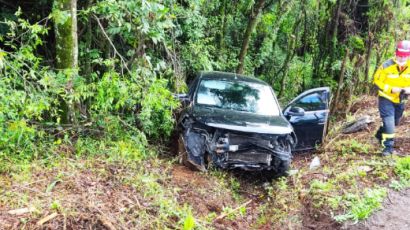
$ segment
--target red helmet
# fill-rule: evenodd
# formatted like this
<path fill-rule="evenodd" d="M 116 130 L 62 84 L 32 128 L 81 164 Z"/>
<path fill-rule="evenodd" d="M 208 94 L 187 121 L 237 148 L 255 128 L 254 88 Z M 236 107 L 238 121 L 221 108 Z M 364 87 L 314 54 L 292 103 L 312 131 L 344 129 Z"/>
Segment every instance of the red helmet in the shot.
<path fill-rule="evenodd" d="M 398 42 L 396 50 L 396 56 L 403 57 L 410 57 L 410 41 L 408 40 L 405 40 Z"/>

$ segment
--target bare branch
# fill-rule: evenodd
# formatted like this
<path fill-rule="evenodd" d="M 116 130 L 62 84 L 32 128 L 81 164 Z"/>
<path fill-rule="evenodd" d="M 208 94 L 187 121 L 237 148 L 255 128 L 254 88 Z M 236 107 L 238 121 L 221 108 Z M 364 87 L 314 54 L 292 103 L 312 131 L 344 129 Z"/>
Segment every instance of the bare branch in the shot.
<path fill-rule="evenodd" d="M 250 204 L 253 200 L 252 199 L 246 202 L 234 209 L 229 211 L 230 212 L 224 213 L 223 213 L 214 219 L 214 221 L 218 221 L 223 219 L 227 216 L 228 216 L 233 213 Z"/>
<path fill-rule="evenodd" d="M 118 51 L 112 41 L 107 34 L 99 19 L 96 15 L 93 15 L 102 31 L 104 35 L 107 39 L 114 50 L 115 54 L 119 56 L 125 68 L 128 72 L 130 75 L 131 73 L 127 65 L 127 61 L 124 58 Z"/>

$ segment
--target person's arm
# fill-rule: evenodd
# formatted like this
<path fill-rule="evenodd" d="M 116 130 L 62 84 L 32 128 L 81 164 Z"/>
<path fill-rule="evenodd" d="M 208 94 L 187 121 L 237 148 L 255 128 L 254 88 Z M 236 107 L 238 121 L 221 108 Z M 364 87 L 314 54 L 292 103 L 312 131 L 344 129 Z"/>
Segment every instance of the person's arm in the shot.
<path fill-rule="evenodd" d="M 385 93 L 400 93 L 401 89 L 402 88 L 394 87 L 393 87 L 385 83 L 385 80 L 387 76 L 385 72 L 382 70 L 384 69 L 383 66 L 380 66 L 377 70 L 374 76 L 373 84 L 375 84 L 379 89 L 380 90 Z"/>

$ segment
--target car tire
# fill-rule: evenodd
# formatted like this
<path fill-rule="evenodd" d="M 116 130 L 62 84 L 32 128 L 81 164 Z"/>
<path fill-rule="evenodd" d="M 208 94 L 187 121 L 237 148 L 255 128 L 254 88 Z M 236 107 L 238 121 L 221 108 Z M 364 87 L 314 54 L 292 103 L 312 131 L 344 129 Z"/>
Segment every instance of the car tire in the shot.
<path fill-rule="evenodd" d="M 277 157 L 275 157 L 273 161 L 273 165 L 275 166 L 275 170 L 273 170 L 275 173 L 274 177 L 278 178 L 284 176 L 288 176 L 288 172 L 290 168 L 291 160 L 291 158 L 287 159 L 288 160 L 283 160 Z M 292 144 L 288 143 L 287 149 L 288 154 L 291 155 L 291 145 Z"/>
<path fill-rule="evenodd" d="M 279 160 L 279 163 L 276 169 L 276 177 L 279 177 L 288 176 L 288 173 L 290 166 L 291 161 L 289 160 Z"/>

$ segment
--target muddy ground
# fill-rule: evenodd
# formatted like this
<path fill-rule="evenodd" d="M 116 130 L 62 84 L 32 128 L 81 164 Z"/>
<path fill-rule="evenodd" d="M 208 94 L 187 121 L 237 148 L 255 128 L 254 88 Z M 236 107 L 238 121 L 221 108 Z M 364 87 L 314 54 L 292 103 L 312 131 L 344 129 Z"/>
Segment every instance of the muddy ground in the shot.
<path fill-rule="evenodd" d="M 337 224 L 327 210 L 318 210 L 306 194 L 288 194 L 285 189 L 282 194 L 269 194 L 276 182 L 260 173 L 253 173 L 238 171 L 225 172 L 220 175 L 218 171 L 207 173 L 194 172 L 174 162 L 171 166 L 151 165 L 149 171 L 157 171 L 164 176 L 155 182 L 167 189 L 176 191 L 175 199 L 180 204 L 186 203 L 192 205 L 194 216 L 206 219 L 211 216 L 208 227 L 218 229 L 384 229 L 410 229 L 410 189 L 399 192 L 390 190 L 382 208 L 364 222 Z M 37 202 L 47 204 L 44 212 L 24 213 L 20 215 L 10 214 L 11 207 L 19 207 L 18 204 L 0 204 L 0 229 L 148 229 L 149 224 L 136 221 L 139 217 L 139 212 L 144 211 L 149 220 L 150 215 L 155 216 L 158 209 L 153 208 L 155 196 L 145 198 L 138 187 L 124 184 L 124 178 L 128 178 L 130 172 L 123 168 L 98 161 L 91 166 L 86 162 L 79 162 L 75 169 L 63 165 L 58 171 L 50 171 L 34 170 L 33 175 L 36 179 L 28 184 L 14 181 L 11 177 L 4 176 L 0 177 L 0 186 L 6 186 L 8 191 L 23 195 L 21 199 L 32 199 Z M 367 97 L 352 105 L 352 116 L 370 115 L 375 121 L 367 129 L 354 134 L 344 135 L 333 134 L 332 139 L 327 139 L 328 144 L 342 139 L 353 139 L 373 145 L 377 145 L 373 135 L 380 121 L 375 98 Z M 400 155 L 409 155 L 410 143 L 410 116 L 406 116 L 399 127 L 395 149 Z M 299 170 L 308 167 L 314 156 L 321 156 L 323 165 L 327 163 L 326 156 L 320 152 L 305 152 L 295 154 L 291 168 Z M 321 173 L 305 171 L 299 179 L 305 182 L 326 177 Z M 53 211 L 46 207 L 57 198 L 64 209 L 76 211 L 65 215 L 62 209 Z M 281 216 L 274 210 L 269 210 L 271 202 L 285 211 Z M 301 202 L 289 203 L 280 201 L 287 197 L 293 197 Z M 38 222 L 54 213 L 58 214 L 40 226 Z M 263 220 L 263 216 L 279 216 L 277 220 Z M 239 186 L 230 185 L 232 178 L 239 182 Z M 246 209 L 245 213 L 238 215 L 238 210 L 242 208 Z M 225 211 L 226 207 L 230 207 L 233 212 Z M 49 191 L 50 184 L 55 186 Z M 169 228 L 178 228 L 178 226 L 169 226 Z M 230 217 L 227 213 L 236 214 Z"/>

